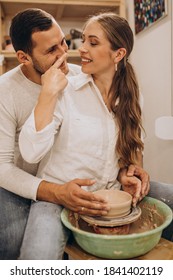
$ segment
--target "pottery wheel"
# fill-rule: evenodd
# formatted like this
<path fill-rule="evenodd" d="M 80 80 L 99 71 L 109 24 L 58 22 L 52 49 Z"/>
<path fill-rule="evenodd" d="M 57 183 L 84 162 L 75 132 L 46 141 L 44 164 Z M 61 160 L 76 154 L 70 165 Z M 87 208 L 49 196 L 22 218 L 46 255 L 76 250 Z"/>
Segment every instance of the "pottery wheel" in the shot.
<path fill-rule="evenodd" d="M 140 217 L 141 213 L 141 209 L 138 205 L 137 207 L 133 207 L 131 211 L 127 216 L 117 218 L 113 218 L 107 219 L 109 218 L 104 218 L 104 216 L 90 216 L 80 215 L 81 218 L 85 221 L 91 225 L 95 225 L 105 227 L 112 227 L 119 226 L 127 224 L 129 224 L 135 221 Z"/>

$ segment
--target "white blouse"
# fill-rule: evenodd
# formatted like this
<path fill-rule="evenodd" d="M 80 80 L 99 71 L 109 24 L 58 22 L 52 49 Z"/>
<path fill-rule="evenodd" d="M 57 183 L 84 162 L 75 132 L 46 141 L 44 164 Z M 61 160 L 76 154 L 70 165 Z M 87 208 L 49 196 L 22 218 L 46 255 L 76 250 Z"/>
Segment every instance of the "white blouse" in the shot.
<path fill-rule="evenodd" d="M 118 163 L 118 159 L 115 152 L 115 147 L 117 135 L 117 128 L 115 120 L 104 103 L 102 97 L 91 76 L 82 73 L 76 76 L 68 78 L 69 82 L 65 90 L 59 99 L 54 114 L 54 120 L 42 130 L 37 132 L 35 128 L 34 111 L 30 116 L 24 125 L 20 134 L 19 143 L 22 156 L 26 161 L 34 163 L 38 162 L 45 156 L 40 165 L 37 176 L 49 181 L 61 184 L 72 180 L 76 178 L 85 179 L 95 179 L 96 183 L 91 187 L 85 187 L 92 191 L 97 189 L 114 187 L 119 188 L 121 187 L 116 179 L 119 171 Z"/>

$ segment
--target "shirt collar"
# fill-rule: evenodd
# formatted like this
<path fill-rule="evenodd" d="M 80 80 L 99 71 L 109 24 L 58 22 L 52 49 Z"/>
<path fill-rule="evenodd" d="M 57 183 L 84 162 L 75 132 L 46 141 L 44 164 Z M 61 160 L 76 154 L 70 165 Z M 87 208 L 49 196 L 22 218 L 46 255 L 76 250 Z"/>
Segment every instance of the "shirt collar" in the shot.
<path fill-rule="evenodd" d="M 75 90 L 77 90 L 84 86 L 85 85 L 90 82 L 93 83 L 93 79 L 91 75 L 86 74 L 82 73 L 79 74 L 72 77 L 69 77 L 69 82 L 71 83 Z"/>

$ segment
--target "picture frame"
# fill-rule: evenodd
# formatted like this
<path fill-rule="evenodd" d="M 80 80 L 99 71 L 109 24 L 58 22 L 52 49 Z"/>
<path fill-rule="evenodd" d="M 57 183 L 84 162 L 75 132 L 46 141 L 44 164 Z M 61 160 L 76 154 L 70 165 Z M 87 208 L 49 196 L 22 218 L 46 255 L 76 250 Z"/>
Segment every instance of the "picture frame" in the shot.
<path fill-rule="evenodd" d="M 134 0 L 134 4 L 135 22 L 135 34 L 137 34 L 146 29 L 154 24 L 159 21 L 167 15 L 167 7 L 168 5 L 167 0 Z"/>

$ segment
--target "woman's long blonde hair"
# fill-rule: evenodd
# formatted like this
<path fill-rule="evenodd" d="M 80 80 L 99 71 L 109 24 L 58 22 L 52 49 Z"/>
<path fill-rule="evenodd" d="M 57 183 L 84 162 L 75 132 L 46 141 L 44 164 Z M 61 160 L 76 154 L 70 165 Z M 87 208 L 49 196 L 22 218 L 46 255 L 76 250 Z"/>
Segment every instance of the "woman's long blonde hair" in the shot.
<path fill-rule="evenodd" d="M 141 139 L 142 125 L 142 121 L 140 104 L 139 89 L 137 81 L 132 65 L 129 63 L 128 58 L 133 48 L 134 40 L 132 31 L 127 21 L 123 18 L 113 13 L 109 12 L 99 14 L 90 18 L 87 23 L 91 21 L 96 21 L 100 24 L 108 39 L 111 45 L 112 50 L 117 50 L 120 48 L 125 48 L 127 53 L 125 57 L 118 63 L 118 68 L 114 76 L 111 87 L 110 92 L 109 98 L 110 102 L 110 107 L 115 116 L 119 131 L 116 146 L 116 152 L 118 155 L 121 165 L 121 167 L 137 163 L 137 155 L 139 151 L 142 152 L 144 148 L 143 143 Z"/>

